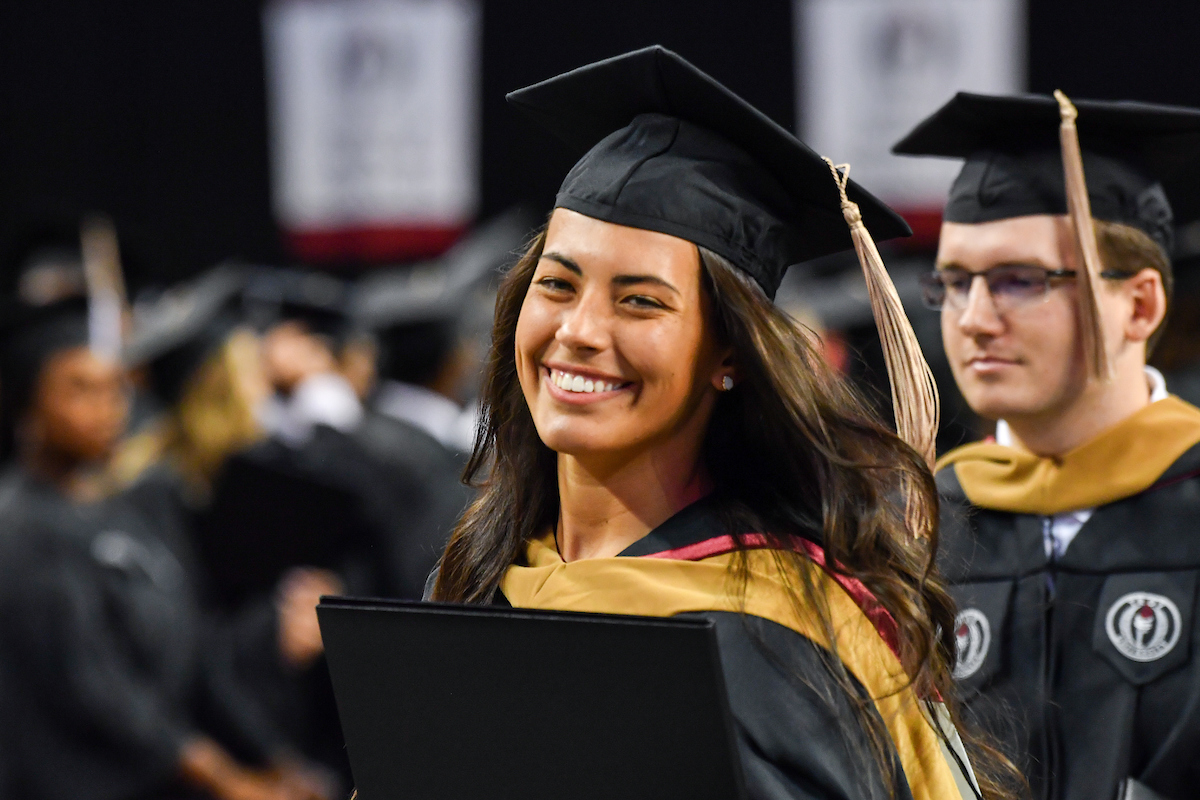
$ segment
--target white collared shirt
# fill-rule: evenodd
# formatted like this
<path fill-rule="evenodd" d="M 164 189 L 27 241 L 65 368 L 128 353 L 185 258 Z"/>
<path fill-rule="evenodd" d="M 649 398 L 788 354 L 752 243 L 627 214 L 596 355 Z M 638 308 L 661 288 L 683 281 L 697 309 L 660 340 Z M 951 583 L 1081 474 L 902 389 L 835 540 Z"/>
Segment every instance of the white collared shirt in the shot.
<path fill-rule="evenodd" d="M 408 423 L 422 429 L 450 449 L 462 452 L 470 452 L 473 446 L 475 430 L 478 419 L 478 408 L 473 405 L 464 408 L 438 392 L 413 384 L 389 380 L 381 383 L 377 391 L 374 407 L 377 412 Z"/>
<path fill-rule="evenodd" d="M 259 421 L 267 431 L 292 447 L 300 447 L 308 442 L 316 425 L 325 425 L 346 433 L 354 430 L 362 420 L 363 410 L 355 390 L 344 377 L 335 373 L 320 373 L 304 379 L 294 390 L 290 398 L 272 397 L 259 411 Z"/>
<path fill-rule="evenodd" d="M 1052 560 L 1061 558 L 1082 527 L 1094 512 L 1096 508 L 1086 508 L 1061 513 L 1043 518 L 1043 533 L 1046 556 Z M 1146 365 L 1145 370 L 1150 390 L 1150 403 L 1168 398 L 1168 393 L 1164 376 L 1155 368 Z M 995 438 L 997 444 L 1010 447 L 1014 446 L 1014 439 L 1010 428 L 1004 420 L 997 420 Z"/>

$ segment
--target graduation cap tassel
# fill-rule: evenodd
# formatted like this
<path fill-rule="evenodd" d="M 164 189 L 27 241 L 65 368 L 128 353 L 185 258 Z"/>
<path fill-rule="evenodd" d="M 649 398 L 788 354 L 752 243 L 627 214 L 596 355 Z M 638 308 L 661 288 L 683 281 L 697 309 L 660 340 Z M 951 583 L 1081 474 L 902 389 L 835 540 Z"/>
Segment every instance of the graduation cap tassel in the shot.
<path fill-rule="evenodd" d="M 1078 111 L 1063 92 L 1057 90 L 1053 93 L 1060 107 L 1060 139 L 1068 210 L 1076 240 L 1076 249 L 1082 268 L 1078 270 L 1080 321 L 1082 339 L 1089 372 L 1101 381 L 1110 380 L 1112 375 L 1111 365 L 1106 350 L 1098 296 L 1102 270 L 1084 172 L 1076 122 Z"/>
<path fill-rule="evenodd" d="M 89 345 L 93 351 L 110 358 L 119 358 L 123 343 L 124 329 L 128 312 L 116 230 L 111 220 L 102 216 L 93 216 L 86 219 L 81 227 L 80 238 L 88 300 Z"/>
<path fill-rule="evenodd" d="M 849 228 L 863 272 L 887 367 L 897 430 L 900 437 L 917 451 L 932 470 L 936 459 L 936 436 L 939 424 L 940 404 L 937 386 L 897 292 L 873 240 L 863 222 L 858 205 L 848 199 L 846 189 L 849 172 L 849 164 L 836 165 L 825 157 L 839 191 L 842 211 Z M 921 518 L 917 511 L 911 487 L 906 484 L 906 521 L 910 531 L 924 536 L 933 521 Z"/>

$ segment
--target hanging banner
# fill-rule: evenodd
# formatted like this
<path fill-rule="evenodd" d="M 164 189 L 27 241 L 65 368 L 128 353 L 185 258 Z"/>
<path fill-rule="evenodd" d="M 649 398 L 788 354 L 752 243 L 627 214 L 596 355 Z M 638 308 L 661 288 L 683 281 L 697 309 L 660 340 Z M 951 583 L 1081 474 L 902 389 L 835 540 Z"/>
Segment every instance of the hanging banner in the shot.
<path fill-rule="evenodd" d="M 949 186 L 962 163 L 957 161 L 893 156 L 890 147 L 957 92 L 1014 93 L 1025 89 L 1025 8 L 1022 0 L 795 0 L 798 107 L 802 138 L 821 154 L 852 165 L 852 175 L 908 217 L 918 241 L 935 242 Z"/>
<path fill-rule="evenodd" d="M 480 10 L 475 0 L 273 0 L 263 14 L 270 111 L 274 213 L 297 256 L 313 260 L 381 260 L 433 256 L 450 246 L 472 220 L 478 201 Z"/>

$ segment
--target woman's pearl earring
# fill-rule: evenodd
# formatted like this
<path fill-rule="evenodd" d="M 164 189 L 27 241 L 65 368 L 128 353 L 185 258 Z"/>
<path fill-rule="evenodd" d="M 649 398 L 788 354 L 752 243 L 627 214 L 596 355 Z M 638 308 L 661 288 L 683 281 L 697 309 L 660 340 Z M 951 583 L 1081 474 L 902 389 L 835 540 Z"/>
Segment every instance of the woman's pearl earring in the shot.
<path fill-rule="evenodd" d="M 721 387 L 723 391 L 728 391 L 732 389 L 734 385 L 734 381 L 730 375 L 724 375 L 721 382 Z"/>

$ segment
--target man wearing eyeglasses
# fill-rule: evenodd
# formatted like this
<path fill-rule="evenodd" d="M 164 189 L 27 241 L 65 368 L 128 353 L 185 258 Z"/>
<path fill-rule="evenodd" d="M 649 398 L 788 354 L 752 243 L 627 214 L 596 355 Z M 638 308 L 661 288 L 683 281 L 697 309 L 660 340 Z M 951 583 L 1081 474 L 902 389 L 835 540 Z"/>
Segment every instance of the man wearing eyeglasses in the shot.
<path fill-rule="evenodd" d="M 1145 364 L 1168 312 L 1172 285 L 1170 251 L 1175 223 L 1200 216 L 1200 111 L 1129 103 L 1079 102 L 1076 107 L 1044 96 L 990 97 L 960 93 L 893 148 L 896 153 L 964 158 L 946 207 L 935 270 L 923 283 L 925 304 L 939 311 L 945 348 L 957 385 L 974 412 L 996 422 L 995 438 L 947 453 L 937 465 L 943 508 L 939 562 L 958 604 L 955 669 L 970 716 L 999 738 L 1028 778 L 1035 798 L 1073 800 L 1194 797 L 1200 782 L 1200 634 L 1195 592 L 1200 568 L 1200 410 L 1168 394 L 1162 375 Z"/>

